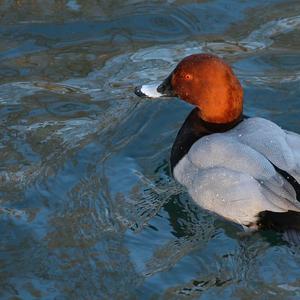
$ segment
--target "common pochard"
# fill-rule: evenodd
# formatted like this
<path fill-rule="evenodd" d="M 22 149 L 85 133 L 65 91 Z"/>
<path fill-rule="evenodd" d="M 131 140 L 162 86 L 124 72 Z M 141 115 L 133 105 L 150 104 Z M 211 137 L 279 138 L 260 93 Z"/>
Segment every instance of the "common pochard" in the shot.
<path fill-rule="evenodd" d="M 284 130 L 274 123 L 264 118 L 254 117 L 249 118 L 243 115 L 243 90 L 239 81 L 228 64 L 217 56 L 209 54 L 196 54 L 185 57 L 159 86 L 151 85 L 144 85 L 135 89 L 136 96 L 155 98 L 162 97 L 177 97 L 195 106 L 186 119 L 178 133 L 171 151 L 170 165 L 174 176 L 177 181 L 186 187 L 191 197 L 200 207 L 241 225 L 245 228 L 256 229 L 270 229 L 294 232 L 300 230 L 300 135 Z"/>

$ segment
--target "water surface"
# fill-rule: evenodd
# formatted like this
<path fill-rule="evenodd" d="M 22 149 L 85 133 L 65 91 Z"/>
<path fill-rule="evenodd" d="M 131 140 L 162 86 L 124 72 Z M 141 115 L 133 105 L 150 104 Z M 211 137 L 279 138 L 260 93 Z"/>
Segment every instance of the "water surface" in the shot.
<path fill-rule="evenodd" d="M 187 1 L 17 1 L 7 0 L 0 3 L 0 232 L 0 299 L 285 299 L 300 299 L 300 250 L 285 244 L 272 232 L 243 238 L 238 234 L 239 229 L 208 214 L 195 206 L 185 191 L 172 180 L 168 162 L 170 149 L 177 132 L 192 107 L 181 101 L 150 101 L 138 99 L 133 93 L 134 86 L 147 82 L 163 80 L 181 58 L 189 54 L 203 52 L 216 53 L 232 64 L 245 89 L 245 111 L 248 115 L 265 117 L 290 130 L 300 133 L 300 42 L 300 3 L 296 1 L 233 1 L 224 0 L 191 2 Z"/>

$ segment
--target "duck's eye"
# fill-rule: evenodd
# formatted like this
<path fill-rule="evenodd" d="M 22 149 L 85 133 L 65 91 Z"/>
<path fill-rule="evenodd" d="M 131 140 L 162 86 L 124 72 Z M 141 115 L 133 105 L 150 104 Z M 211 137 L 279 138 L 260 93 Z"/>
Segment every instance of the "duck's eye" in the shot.
<path fill-rule="evenodd" d="M 185 77 L 186 80 L 191 80 L 192 78 L 193 77 L 189 74 L 186 74 Z"/>

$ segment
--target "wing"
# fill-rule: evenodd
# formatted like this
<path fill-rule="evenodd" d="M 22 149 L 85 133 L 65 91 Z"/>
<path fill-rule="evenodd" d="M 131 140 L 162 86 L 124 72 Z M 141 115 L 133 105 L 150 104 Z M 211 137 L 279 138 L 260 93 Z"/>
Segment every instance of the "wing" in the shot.
<path fill-rule="evenodd" d="M 279 126 L 268 120 L 260 118 L 251 118 L 244 121 L 234 129 L 226 134 L 235 138 L 242 143 L 247 145 L 260 153 L 274 165 L 276 171 L 292 185 L 296 193 L 296 199 L 300 200 L 300 137 L 298 134 L 291 132 L 282 130 Z"/>
<path fill-rule="evenodd" d="M 227 135 L 237 139 L 240 142 L 246 145 L 260 153 L 273 164 L 280 169 L 292 175 L 300 183 L 300 136 L 294 133 L 282 130 L 278 125 L 268 120 L 261 118 L 249 118 L 241 123 L 235 128 L 227 133 Z"/>
<path fill-rule="evenodd" d="M 287 144 L 291 151 L 294 157 L 294 161 L 295 163 L 292 169 L 293 170 L 286 170 L 287 172 L 290 171 L 297 181 L 300 182 L 300 135 L 292 132 L 286 131 L 285 132 L 286 136 L 286 140 Z"/>

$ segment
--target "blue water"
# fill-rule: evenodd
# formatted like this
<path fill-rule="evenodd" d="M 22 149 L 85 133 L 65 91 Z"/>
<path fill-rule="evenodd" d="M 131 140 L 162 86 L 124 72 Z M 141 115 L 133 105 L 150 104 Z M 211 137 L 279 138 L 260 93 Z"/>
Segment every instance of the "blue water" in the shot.
<path fill-rule="evenodd" d="M 7 1 L 0 4 L 0 299 L 258 299 L 300 299 L 300 249 L 284 244 L 273 231 L 241 237 L 239 228 L 208 214 L 194 204 L 184 189 L 177 185 L 171 177 L 168 160 L 172 143 L 183 121 L 192 108 L 180 100 L 154 101 L 138 99 L 133 92 L 134 86 L 150 82 L 158 82 L 166 77 L 179 60 L 189 54 L 203 52 L 215 53 L 231 63 L 245 90 L 245 111 L 248 115 L 265 117 L 290 130 L 300 133 L 300 41 L 300 2 L 292 1 L 161 1 Z"/>

